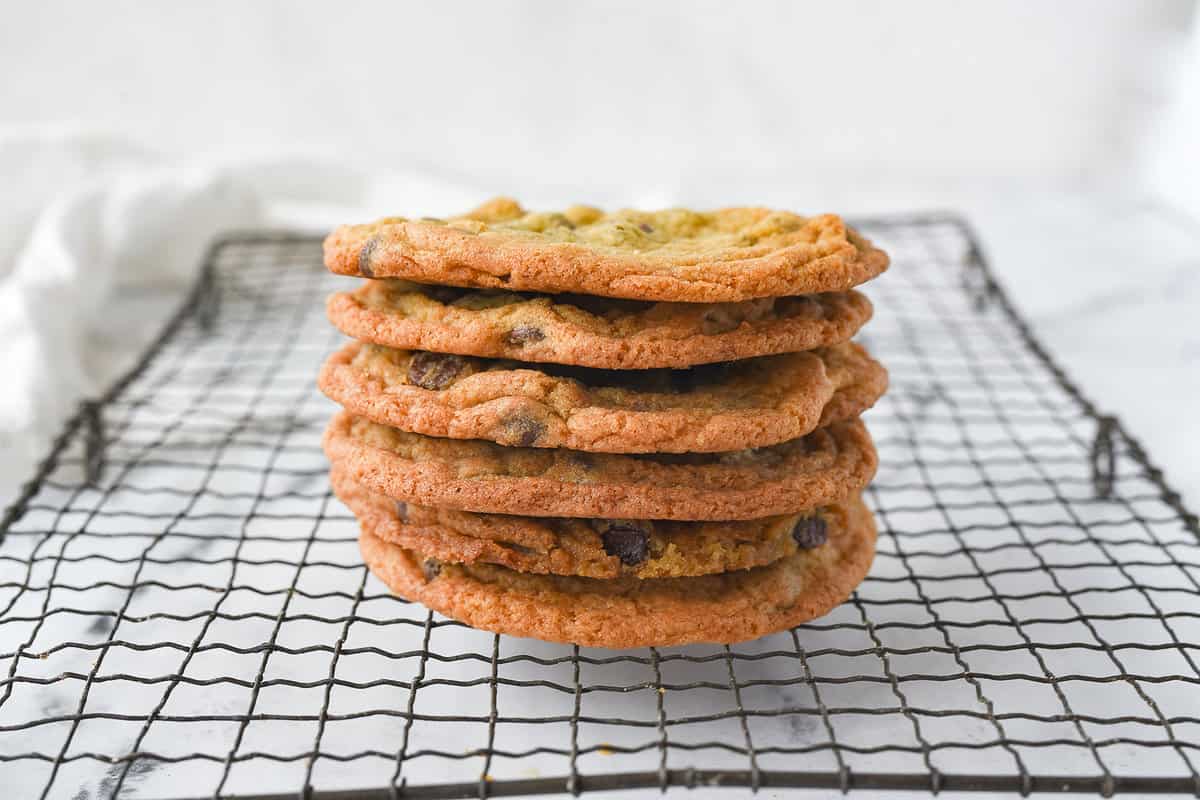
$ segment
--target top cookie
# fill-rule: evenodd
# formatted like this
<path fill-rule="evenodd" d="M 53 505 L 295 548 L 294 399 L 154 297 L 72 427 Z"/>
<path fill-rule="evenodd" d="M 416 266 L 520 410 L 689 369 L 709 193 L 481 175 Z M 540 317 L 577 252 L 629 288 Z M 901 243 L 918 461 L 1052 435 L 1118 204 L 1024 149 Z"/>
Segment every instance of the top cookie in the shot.
<path fill-rule="evenodd" d="M 736 302 L 754 298 L 846 290 L 879 275 L 888 266 L 887 256 L 832 214 L 807 218 L 788 212 L 748 207 L 702 212 L 680 209 L 607 212 L 576 205 L 561 212 L 527 212 L 513 199 L 499 197 L 466 214 L 449 220 L 386 218 L 372 224 L 341 226 L 324 241 L 325 265 L 338 274 L 404 278 L 418 282 L 525 291 L 570 292 L 642 300 L 692 302 Z"/>

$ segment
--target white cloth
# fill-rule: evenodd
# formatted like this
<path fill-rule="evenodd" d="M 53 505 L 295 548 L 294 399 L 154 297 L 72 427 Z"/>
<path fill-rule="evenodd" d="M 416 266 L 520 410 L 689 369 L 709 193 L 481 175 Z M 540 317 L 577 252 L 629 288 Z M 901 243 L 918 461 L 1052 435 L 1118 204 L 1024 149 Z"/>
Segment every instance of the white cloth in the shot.
<path fill-rule="evenodd" d="M 206 245 L 222 231 L 271 225 L 321 230 L 339 221 L 412 209 L 447 211 L 477 201 L 482 192 L 411 174 L 376 180 L 323 164 L 282 161 L 180 167 L 129 143 L 98 136 L 33 131 L 0 136 L 0 174 L 8 176 L 0 200 L 0 332 L 0 362 L 4 369 L 0 406 L 0 505 L 11 498 L 17 483 L 27 477 L 54 434 L 81 399 L 102 392 L 122 366 L 97 354 L 111 325 L 113 293 L 148 287 L 185 287 L 192 281 Z M 153 326 L 124 327 L 120 335 L 142 340 L 121 343 L 137 351 L 154 332 Z"/>

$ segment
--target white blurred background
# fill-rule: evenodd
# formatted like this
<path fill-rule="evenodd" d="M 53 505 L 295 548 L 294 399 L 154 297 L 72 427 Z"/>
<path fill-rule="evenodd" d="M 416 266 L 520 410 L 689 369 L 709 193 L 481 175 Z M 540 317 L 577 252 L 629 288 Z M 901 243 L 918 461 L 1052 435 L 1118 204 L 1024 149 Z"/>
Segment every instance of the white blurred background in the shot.
<path fill-rule="evenodd" d="M 1192 12 L 1189 0 L 1077 2 L 640 3 L 156 3 L 38 3 L 12 10 L 0 38 L 6 70 L 0 96 L 5 122 L 46 123 L 110 131 L 180 159 L 314 152 L 373 170 L 416 165 L 471 185 L 549 195 L 564 191 L 620 200 L 656 192 L 753 201 L 765 185 L 823 203 L 825 182 L 845 186 L 848 199 L 907 184 L 1027 179 L 1089 182 L 1134 171 L 1172 88 L 1169 82 Z"/>
<path fill-rule="evenodd" d="M 1200 39 L 1193 0 L 1026 2 L 633 2 L 400 4 L 379 2 L 7 3 L 0 35 L 0 352 L 11 383 L 0 405 L 0 501 L 79 396 L 96 393 L 156 328 L 173 288 L 185 285 L 204 242 L 220 229 L 273 223 L 314 227 L 386 213 L 446 213 L 496 192 L 516 194 L 533 207 L 576 201 L 623 205 L 758 203 L 849 214 L 936 208 L 962 209 L 977 224 L 999 273 L 1037 328 L 1103 410 L 1118 412 L 1200 506 L 1199 421 L 1181 413 L 1200 393 L 1200 144 Z M 142 303 L 137 313 L 114 312 L 147 286 L 166 286 L 166 300 Z"/>

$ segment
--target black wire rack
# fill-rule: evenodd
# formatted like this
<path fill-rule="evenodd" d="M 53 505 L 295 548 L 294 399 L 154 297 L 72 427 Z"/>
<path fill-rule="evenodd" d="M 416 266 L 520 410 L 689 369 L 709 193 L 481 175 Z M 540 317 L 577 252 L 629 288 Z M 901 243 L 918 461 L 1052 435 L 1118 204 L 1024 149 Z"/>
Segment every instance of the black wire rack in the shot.
<path fill-rule="evenodd" d="M 439 797 L 479 797 L 645 787 L 713 786 L 869 789 L 1200 793 L 1200 539 L 1196 520 L 1119 421 L 1098 413 L 1047 354 L 995 281 L 968 226 L 950 215 L 867 220 L 862 227 L 893 254 L 894 269 L 869 287 L 878 312 L 862 338 L 891 371 L 893 388 L 868 418 L 879 445 L 882 469 L 867 496 L 881 526 L 874 570 L 852 599 L 821 620 L 744 645 L 605 651 L 519 640 L 475 631 L 389 595 L 360 564 L 354 519 L 330 494 L 318 437 L 333 408 L 314 390 L 314 371 L 340 338 L 323 319 L 323 298 L 348 283 L 323 272 L 318 239 L 294 235 L 239 235 L 214 245 L 194 292 L 134 369 L 101 398 L 82 405 L 0 524 L 0 786 L 4 797 Z"/>

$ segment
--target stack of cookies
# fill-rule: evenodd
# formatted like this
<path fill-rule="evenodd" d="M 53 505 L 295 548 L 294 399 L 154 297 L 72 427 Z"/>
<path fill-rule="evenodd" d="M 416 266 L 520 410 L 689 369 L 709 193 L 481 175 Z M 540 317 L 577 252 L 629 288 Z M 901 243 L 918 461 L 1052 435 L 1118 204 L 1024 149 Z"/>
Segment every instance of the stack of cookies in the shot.
<path fill-rule="evenodd" d="M 871 316 L 870 302 L 851 288 L 883 272 L 888 257 L 834 216 L 805 217 L 761 208 L 607 212 L 575 206 L 558 213 L 531 213 L 502 197 L 462 216 L 444 220 L 391 218 L 337 229 L 325 242 L 325 265 L 335 273 L 369 278 L 359 288 L 329 298 L 329 319 L 355 340 L 329 358 L 320 373 L 320 388 L 345 409 L 333 418 L 324 439 L 334 490 L 361 522 L 361 550 L 370 568 L 393 592 L 485 630 L 591 646 L 619 647 L 747 640 L 813 619 L 845 600 L 865 575 L 874 555 L 875 525 L 860 496 L 878 461 L 860 416 L 886 390 L 886 371 L 850 338 Z"/>

